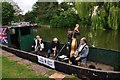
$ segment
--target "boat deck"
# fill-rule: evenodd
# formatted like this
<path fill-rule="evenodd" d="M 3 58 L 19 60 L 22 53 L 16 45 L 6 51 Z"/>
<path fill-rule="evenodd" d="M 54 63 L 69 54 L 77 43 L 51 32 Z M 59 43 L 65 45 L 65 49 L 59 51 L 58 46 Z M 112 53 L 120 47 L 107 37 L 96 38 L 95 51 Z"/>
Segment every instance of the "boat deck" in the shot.
<path fill-rule="evenodd" d="M 91 61 L 87 61 L 87 66 L 86 67 L 87 69 L 90 65 L 94 65 L 96 69 L 106 71 L 113 71 L 114 69 L 112 66 L 100 63 L 98 63 Z M 38 52 L 37 54 L 41 56 L 47 57 L 47 52 L 40 52 L 42 53 Z M 51 52 L 50 59 L 54 59 L 54 56 Z M 79 61 L 78 66 L 84 67 L 82 65 L 81 66 Z M 35 54 L 35 53 L 34 52 L 34 54 Z"/>
<path fill-rule="evenodd" d="M 93 62 L 91 61 L 87 61 L 87 67 L 92 64 L 93 66 L 94 64 L 97 69 L 102 69 L 104 71 L 113 71 L 114 69 L 112 66 L 100 63 Z"/>

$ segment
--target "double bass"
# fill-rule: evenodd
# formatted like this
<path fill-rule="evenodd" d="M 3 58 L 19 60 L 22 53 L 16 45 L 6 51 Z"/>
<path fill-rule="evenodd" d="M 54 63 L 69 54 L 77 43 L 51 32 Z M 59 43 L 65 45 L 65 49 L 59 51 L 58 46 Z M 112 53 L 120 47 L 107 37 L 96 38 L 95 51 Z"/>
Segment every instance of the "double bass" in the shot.
<path fill-rule="evenodd" d="M 72 57 L 73 56 L 75 51 L 77 48 L 77 40 L 74 36 L 75 32 L 73 32 L 72 40 L 71 45 L 70 57 Z"/>
<path fill-rule="evenodd" d="M 78 31 L 79 25 L 80 24 L 76 24 L 76 26 L 73 32 L 71 45 L 70 57 L 72 57 L 74 54 L 76 50 L 78 45 L 77 46 L 78 42 L 77 44 L 76 34 L 79 34 L 79 29 Z"/>

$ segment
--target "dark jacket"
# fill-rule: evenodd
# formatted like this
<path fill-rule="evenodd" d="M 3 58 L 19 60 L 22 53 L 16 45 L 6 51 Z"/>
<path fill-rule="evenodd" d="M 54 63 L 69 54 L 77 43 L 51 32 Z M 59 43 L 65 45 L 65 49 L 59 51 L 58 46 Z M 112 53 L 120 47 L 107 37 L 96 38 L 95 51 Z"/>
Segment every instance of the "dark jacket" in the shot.
<path fill-rule="evenodd" d="M 78 38 L 76 36 L 81 34 L 77 31 L 74 31 L 74 38 Z"/>
<path fill-rule="evenodd" d="M 72 38 L 72 34 L 68 34 L 67 37 L 67 42 L 70 42 L 71 44 Z"/>
<path fill-rule="evenodd" d="M 55 44 L 53 40 L 50 44 L 49 48 L 52 52 L 53 50 L 51 49 L 56 47 L 58 51 L 59 49 L 60 44 L 59 41 L 56 43 Z"/>

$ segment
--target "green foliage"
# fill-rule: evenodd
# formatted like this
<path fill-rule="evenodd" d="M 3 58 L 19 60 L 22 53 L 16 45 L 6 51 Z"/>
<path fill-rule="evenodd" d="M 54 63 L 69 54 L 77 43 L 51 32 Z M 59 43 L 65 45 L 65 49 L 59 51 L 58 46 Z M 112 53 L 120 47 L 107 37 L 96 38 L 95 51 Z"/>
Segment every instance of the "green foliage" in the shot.
<path fill-rule="evenodd" d="M 66 2 L 61 2 L 63 3 L 59 4 L 60 8 L 64 10 L 65 11 L 66 11 L 71 8 L 74 7 L 74 3 L 70 2 L 72 3 Z M 71 4 L 73 5 L 70 5 Z"/>
<path fill-rule="evenodd" d="M 42 24 L 49 24 L 55 27 L 70 27 L 75 26 L 76 23 L 79 19 L 78 15 L 75 13 L 74 4 L 72 3 L 64 2 L 60 4 L 57 3 L 59 2 L 44 2 L 46 3 L 42 2 L 36 2 L 33 6 L 32 11 L 25 14 L 25 21 L 33 20 L 31 21 L 37 23 L 41 25 Z"/>
<path fill-rule="evenodd" d="M 83 26 L 87 25 L 90 25 L 91 23 L 90 16 L 91 18 L 91 4 L 87 2 L 76 2 L 75 5 L 75 7 L 79 16 L 81 20 L 81 25 L 85 25 Z M 76 0 L 76 1 L 77 1 L 78 0 Z"/>
<path fill-rule="evenodd" d="M 64 27 L 65 28 L 70 27 L 74 27 L 76 23 L 78 23 L 80 19 L 79 19 L 78 15 L 77 15 L 74 7 L 74 3 L 62 2 L 64 3 L 59 4 L 58 12 L 60 13 L 57 13 L 57 15 L 53 17 L 50 21 L 50 24 L 54 27 Z"/>
<path fill-rule="evenodd" d="M 16 22 L 23 21 L 24 19 L 24 15 L 20 14 L 15 16 L 14 17 L 13 21 Z"/>
<path fill-rule="evenodd" d="M 41 25 L 42 24 L 49 24 L 55 27 L 72 27 L 77 23 L 81 24 L 79 25 L 85 27 L 87 27 L 86 26 L 91 28 L 92 29 L 113 29 L 115 30 L 120 29 L 120 24 L 119 17 L 118 13 L 120 9 L 120 2 L 88 2 L 76 2 L 74 3 L 64 2 L 60 4 L 59 4 L 56 2 L 36 2 L 33 7 L 33 10 L 30 12 L 26 13 L 25 17 L 25 21 L 29 21 L 37 23 Z M 95 6 L 99 6 L 98 7 L 96 11 L 96 15 L 92 16 L 92 15 L 95 10 Z M 76 1 L 78 0 L 74 0 Z"/>
<path fill-rule="evenodd" d="M 119 15 L 118 10 L 120 9 L 116 6 L 118 6 L 118 3 L 116 2 L 112 2 L 114 3 L 104 3 L 104 4 L 100 11 L 100 16 L 101 20 L 100 21 L 102 25 L 101 26 L 105 29 L 110 29 L 117 30 L 118 28 L 118 24 L 119 24 L 118 20 L 119 16 L 118 13 Z"/>
<path fill-rule="evenodd" d="M 72 27 L 77 23 L 81 24 L 79 25 L 84 27 L 88 26 L 92 26 L 89 28 L 94 29 L 111 29 L 115 30 L 120 29 L 120 19 L 119 15 L 120 9 L 120 2 L 77 2 L 73 3 L 69 2 L 64 2 L 60 4 L 57 3 L 59 2 L 36 2 L 33 6 L 32 11 L 28 11 L 25 15 L 25 16 L 22 15 L 20 14 L 21 10 L 18 5 L 13 2 L 14 4 L 14 5 L 8 2 L 2 2 L 0 5 L 2 5 L 2 24 L 4 25 L 8 25 L 8 22 L 14 21 L 18 22 L 19 21 L 26 20 L 24 21 L 29 21 L 33 23 L 37 23 L 41 25 L 42 24 L 49 24 L 55 27 Z M 93 7 L 98 6 L 98 8 L 96 12 L 97 14 L 93 16 L 92 15 L 94 11 L 95 8 Z M 74 0 L 76 1 L 78 0 Z M 23 18 L 24 17 L 24 20 Z"/>
<path fill-rule="evenodd" d="M 55 16 L 50 22 L 52 26 L 57 27 L 62 27 L 66 28 L 67 27 L 71 27 L 75 26 L 75 25 L 78 21 L 79 20 L 78 17 L 73 10 L 69 9 L 66 11 L 60 12 L 60 15 L 59 16 Z"/>
<path fill-rule="evenodd" d="M 29 21 L 33 23 L 35 22 L 35 17 L 34 12 L 30 11 L 32 12 L 29 11 L 25 14 L 24 19 L 26 22 L 30 22 Z"/>
<path fill-rule="evenodd" d="M 78 14 L 80 18 L 88 18 L 89 16 L 89 3 L 85 2 L 77 2 L 75 3 Z"/>
<path fill-rule="evenodd" d="M 0 3 L 1 5 L 2 3 L 2 23 L 3 25 L 7 25 L 9 21 L 10 22 L 13 20 L 15 11 L 13 7 L 10 3 L 6 2 L 4 2 Z"/>
<path fill-rule="evenodd" d="M 107 29 L 112 30 L 110 29 L 117 30 L 119 27 L 120 22 L 118 21 L 119 19 L 119 14 L 118 16 L 119 12 L 118 14 L 120 7 L 119 8 L 120 4 L 119 4 L 120 2 L 111 2 L 112 3 L 108 2 L 94 2 L 96 3 L 89 2 L 91 3 L 83 2 L 85 3 L 81 2 L 76 2 L 75 5 L 76 9 L 81 20 L 81 24 L 85 26 L 88 25 L 86 26 L 91 25 L 92 27 L 90 28 L 95 29 Z M 98 6 L 98 9 L 96 11 L 96 15 L 92 16 L 93 13 L 95 8 L 93 7 Z"/>
<path fill-rule="evenodd" d="M 110 9 L 110 14 L 108 18 L 108 23 L 110 28 L 116 30 L 118 29 L 118 24 L 119 24 L 118 20 L 119 14 L 118 16 L 119 12 L 119 8 L 117 7 L 112 6 Z"/>
<path fill-rule="evenodd" d="M 35 16 L 35 22 L 36 22 L 40 23 L 45 24 L 49 23 L 51 18 L 53 18 L 53 16 L 55 16 L 57 12 L 58 7 L 58 3 L 56 2 L 36 2 L 33 7 L 33 12 Z"/>
<path fill-rule="evenodd" d="M 0 4 L 2 7 L 2 11 L 1 9 L 2 13 L 2 24 L 4 25 L 8 25 L 8 22 L 14 21 L 17 22 L 21 20 L 23 20 L 23 15 L 19 13 L 23 12 L 22 11 L 18 5 L 14 2 L 13 1 L 11 2 L 1 2 Z"/>
<path fill-rule="evenodd" d="M 92 22 L 91 26 L 92 24 L 92 29 L 96 29 L 94 30 L 99 29 L 101 28 L 100 25 L 100 17 L 98 16 L 93 16 L 92 18 Z"/>
<path fill-rule="evenodd" d="M 103 8 L 101 9 L 100 10 L 100 17 L 99 15 L 100 19 L 99 21 L 100 23 L 99 27 L 101 27 L 103 29 L 105 26 L 107 22 L 105 19 L 106 15 L 105 9 Z"/>

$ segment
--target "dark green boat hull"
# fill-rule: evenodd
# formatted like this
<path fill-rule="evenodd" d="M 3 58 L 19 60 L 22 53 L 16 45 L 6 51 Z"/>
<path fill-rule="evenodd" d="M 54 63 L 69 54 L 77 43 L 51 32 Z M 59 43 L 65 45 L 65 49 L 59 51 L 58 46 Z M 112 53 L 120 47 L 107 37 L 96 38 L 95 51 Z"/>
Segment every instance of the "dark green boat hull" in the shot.
<path fill-rule="evenodd" d="M 101 63 L 112 66 L 113 68 L 114 66 L 114 70 L 115 70 L 119 71 L 118 70 L 120 71 L 120 52 L 111 50 L 102 49 L 100 48 L 90 47 L 90 51 L 88 57 L 88 61 L 93 61 L 97 63 Z M 45 51 L 47 51 L 48 47 L 50 44 L 50 42 L 45 42 Z M 63 54 L 67 54 L 67 52 L 66 47 L 65 47 L 60 54 L 62 55 Z M 64 44 L 61 44 L 60 46 L 60 50 L 61 49 Z"/>
<path fill-rule="evenodd" d="M 69 74 L 74 74 L 81 78 L 83 75 L 90 79 L 91 80 L 93 80 L 93 78 L 96 79 L 94 78 L 98 79 L 98 78 L 103 80 L 104 79 L 115 79 L 119 80 L 120 78 L 120 72 L 118 71 L 104 71 L 92 69 L 82 67 L 68 64 L 69 63 L 66 63 L 58 61 L 55 60 L 54 65 L 55 63 L 55 70 Z M 3 45 L 2 44 L 2 49 L 12 53 L 15 54 L 15 55 L 20 57 L 31 61 L 39 64 L 41 63 L 38 63 L 38 58 L 37 57 L 38 55 L 27 52 L 20 50 L 16 49 Z M 46 65 L 40 64 L 44 66 Z M 45 46 L 47 44 L 48 45 L 46 42 Z M 93 49 L 95 49 L 94 47 Z M 89 56 L 90 58 L 90 55 Z"/>

